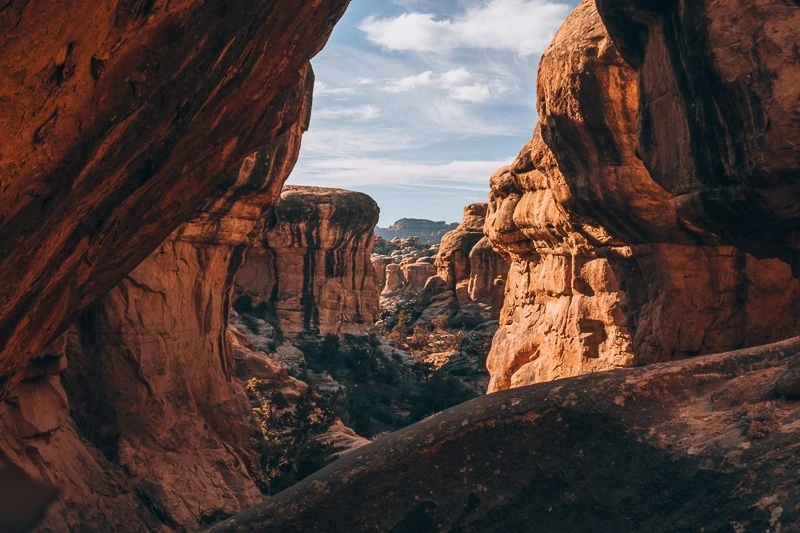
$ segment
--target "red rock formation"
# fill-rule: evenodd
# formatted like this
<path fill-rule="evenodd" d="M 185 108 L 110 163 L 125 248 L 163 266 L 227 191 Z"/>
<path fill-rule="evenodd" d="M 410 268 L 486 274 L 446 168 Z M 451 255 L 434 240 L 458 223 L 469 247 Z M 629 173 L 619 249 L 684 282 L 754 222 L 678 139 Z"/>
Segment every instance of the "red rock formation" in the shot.
<path fill-rule="evenodd" d="M 432 263 L 421 260 L 413 260 L 401 265 L 401 268 L 405 282 L 405 286 L 417 291 L 422 290 L 429 278 L 437 274 L 437 269 Z"/>
<path fill-rule="evenodd" d="M 800 441 L 797 437 L 800 403 L 771 400 L 770 388 L 800 346 L 800 339 L 779 344 L 649 367 L 583 376 L 484 396 L 434 416 L 350 454 L 309 479 L 213 528 L 213 533 L 282 530 L 324 531 L 640 531 L 669 532 L 678 530 L 739 531 L 792 530 L 800 518 L 796 471 L 800 466 Z M 363 497 L 367 494 L 392 494 L 388 497 Z"/>
<path fill-rule="evenodd" d="M 795 1 L 744 2 L 736 0 L 705 2 L 678 1 L 658 4 L 641 0 L 597 0 L 598 9 L 620 51 L 638 75 L 637 89 L 639 106 L 636 143 L 637 151 L 653 178 L 674 200 L 678 217 L 749 253 L 792 260 L 797 271 L 799 242 L 796 228 L 800 227 L 800 191 L 795 184 L 800 157 L 800 65 L 797 49 L 800 9 Z"/>
<path fill-rule="evenodd" d="M 470 275 L 468 287 L 469 298 L 473 301 L 486 303 L 493 309 L 498 311 L 502 307 L 505 285 L 509 267 L 508 262 L 494 250 L 488 238 L 484 237 L 473 247 L 469 254 L 470 266 Z"/>
<path fill-rule="evenodd" d="M 386 266 L 385 271 L 386 280 L 385 281 L 385 285 L 382 291 L 382 295 L 387 296 L 393 295 L 404 287 L 405 282 L 405 278 L 400 264 L 392 263 Z"/>
<path fill-rule="evenodd" d="M 487 204 L 471 204 L 464 207 L 464 216 L 460 225 L 454 230 L 443 236 L 435 263 L 438 271 L 437 275 L 444 280 L 450 290 L 456 291 L 459 285 L 468 284 L 470 276 L 470 263 L 469 256 L 472 249 L 483 237 L 483 226 L 486 214 Z"/>
<path fill-rule="evenodd" d="M 434 291 L 446 290 L 454 293 L 460 307 L 479 303 L 491 308 L 490 316 L 496 318 L 499 312 L 505 285 L 505 280 L 508 270 L 508 263 L 494 251 L 490 242 L 485 240 L 483 231 L 487 213 L 487 204 L 471 204 L 464 207 L 464 216 L 459 226 L 443 237 L 435 263 L 437 270 L 437 276 L 441 281 L 432 280 L 429 284 L 429 290 Z"/>
<path fill-rule="evenodd" d="M 387 276 L 386 270 L 388 265 L 391 264 L 391 258 L 384 256 L 377 256 L 373 255 L 371 260 L 375 270 L 376 280 L 376 286 L 382 292 L 386 286 Z"/>
<path fill-rule="evenodd" d="M 245 157 L 281 134 L 279 117 L 284 95 L 294 87 L 307 60 L 321 48 L 348 0 L 324 0 L 313 3 L 292 0 L 255 4 L 243 0 L 55 3 L 45 0 L 5 3 L 0 10 L 0 137 L 4 139 L 0 163 L 0 213 L 0 380 L 7 389 L 20 379 L 30 359 L 38 354 L 86 307 L 110 289 L 143 260 L 218 187 L 224 187 Z"/>
<path fill-rule="evenodd" d="M 492 193 L 486 231 L 496 248 L 512 260 L 505 305 L 488 363 L 492 379 L 490 391 L 617 367 L 646 364 L 767 342 L 787 336 L 797 328 L 798 282 L 792 279 L 788 266 L 774 259 L 760 261 L 731 246 L 720 246 L 714 235 L 681 216 L 674 197 L 652 176 L 637 155 L 638 113 L 637 72 L 627 64 L 613 44 L 592 2 L 584 1 L 567 20 L 542 58 L 538 83 L 539 124 L 534 137 L 510 167 L 501 170 L 491 179 Z"/>
<path fill-rule="evenodd" d="M 285 189 L 271 214 L 271 225 L 263 235 L 263 246 L 249 249 L 245 264 L 236 276 L 238 293 L 250 297 L 254 306 L 264 303 L 274 313 L 279 330 L 290 339 L 296 339 L 305 334 L 317 335 L 331 333 L 365 333 L 377 321 L 378 295 L 373 265 L 370 258 L 375 239 L 374 230 L 379 214 L 378 205 L 368 195 L 344 190 L 293 186 Z"/>
<path fill-rule="evenodd" d="M 194 530 L 255 503 L 263 497 L 257 486 L 261 474 L 249 402 L 239 382 L 233 379 L 233 357 L 227 340 L 228 316 L 234 275 L 241 264 L 245 248 L 256 243 L 262 232 L 265 210 L 274 203 L 298 156 L 301 136 L 308 123 L 313 82 L 310 66 L 305 67 L 296 86 L 284 94 L 284 106 L 274 119 L 283 133 L 267 146 L 245 159 L 237 176 L 218 189 L 196 218 L 180 227 L 163 244 L 105 296 L 87 310 L 61 343 L 66 366 L 61 376 L 69 395 L 69 403 L 58 378 L 58 357 L 49 356 L 54 363 L 44 379 L 30 376 L 14 389 L 15 403 L 4 407 L 18 422 L 2 435 L 6 445 L 26 451 L 9 456 L 10 460 L 62 487 L 61 503 L 51 511 L 44 529 L 93 524 L 103 530 L 127 530 L 131 525 L 161 522 L 169 527 Z M 83 461 L 92 456 L 93 469 L 81 470 L 69 461 Z M 104 479 L 108 489 L 99 488 L 93 480 Z M 125 498 L 108 496 L 109 491 Z"/>

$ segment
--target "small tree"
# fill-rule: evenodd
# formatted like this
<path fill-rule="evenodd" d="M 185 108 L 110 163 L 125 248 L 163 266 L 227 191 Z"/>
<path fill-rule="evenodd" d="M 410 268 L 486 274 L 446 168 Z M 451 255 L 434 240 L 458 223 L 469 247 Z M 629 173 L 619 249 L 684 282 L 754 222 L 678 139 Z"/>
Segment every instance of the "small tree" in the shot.
<path fill-rule="evenodd" d="M 389 336 L 393 341 L 399 345 L 405 345 L 406 338 L 407 336 L 411 317 L 407 311 L 401 310 L 398 314 L 398 320 L 391 332 Z"/>
<path fill-rule="evenodd" d="M 321 343 L 319 351 L 322 359 L 326 361 L 333 361 L 339 353 L 341 345 L 338 335 L 332 334 L 326 334 Z"/>
<path fill-rule="evenodd" d="M 413 330 L 412 336 L 408 338 L 407 343 L 408 347 L 412 350 L 416 350 L 417 351 L 422 350 L 429 344 L 430 334 L 425 328 L 420 325 L 416 325 Z"/>

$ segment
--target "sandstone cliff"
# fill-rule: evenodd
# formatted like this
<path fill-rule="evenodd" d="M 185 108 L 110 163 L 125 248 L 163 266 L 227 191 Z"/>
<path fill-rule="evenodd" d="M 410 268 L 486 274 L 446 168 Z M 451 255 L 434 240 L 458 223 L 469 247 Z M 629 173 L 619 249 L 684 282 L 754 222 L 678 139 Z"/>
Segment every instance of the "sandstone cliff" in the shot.
<path fill-rule="evenodd" d="M 49 369 L 41 364 L 45 378 L 29 370 L 20 386 L 11 391 L 13 401 L 2 406 L 12 424 L 4 425 L 2 438 L 6 459 L 60 487 L 62 500 L 50 512 L 42 530 L 62 531 L 65 526 L 127 531 L 133 525 L 195 530 L 255 503 L 262 498 L 256 428 L 245 392 L 234 377 L 234 362 L 227 335 L 233 277 L 243 261 L 244 250 L 261 239 L 265 210 L 275 201 L 299 154 L 301 135 L 308 125 L 313 81 L 310 65 L 304 66 L 295 85 L 283 95 L 283 106 L 272 119 L 282 133 L 267 145 L 245 159 L 237 175 L 216 189 L 194 219 L 175 230 L 169 238 L 114 288 L 84 312 L 76 323 L 40 361 L 52 361 Z"/>
<path fill-rule="evenodd" d="M 236 276 L 237 295 L 248 299 L 253 308 L 261 307 L 274 317 L 274 325 L 289 339 L 297 340 L 304 335 L 365 333 L 376 323 L 378 311 L 378 290 L 371 256 L 375 238 L 374 230 L 379 214 L 377 203 L 365 194 L 337 189 L 287 186 L 268 217 L 268 225 L 263 236 L 263 245 L 248 249 L 245 263 Z"/>
<path fill-rule="evenodd" d="M 492 308 L 495 319 L 499 311 L 508 268 L 507 262 L 493 250 L 491 244 L 484 238 L 483 229 L 487 213 L 487 204 L 472 204 L 464 207 L 464 217 L 457 228 L 443 237 L 435 262 L 438 277 L 444 282 L 443 286 L 454 293 L 461 306 L 474 302 L 483 304 Z"/>
<path fill-rule="evenodd" d="M 38 354 L 85 308 L 109 290 L 142 261 L 204 202 L 216 187 L 225 188 L 244 158 L 282 134 L 279 118 L 284 96 L 296 85 L 306 62 L 323 46 L 333 26 L 346 7 L 348 0 L 324 0 L 313 3 L 291 0 L 257 4 L 241 0 L 124 2 L 112 1 L 65 3 L 36 0 L 6 3 L 0 9 L 0 133 L 2 137 L 0 207 L 0 397 L 21 378 L 30 359 Z"/>
<path fill-rule="evenodd" d="M 501 306 L 508 264 L 493 248 L 483 233 L 488 204 L 470 204 L 464 208 L 464 217 L 457 227 L 443 236 L 441 242 L 435 250 L 413 241 L 392 241 L 396 248 L 391 255 L 374 255 L 372 260 L 379 280 L 383 282 L 382 289 L 382 308 L 394 310 L 399 305 L 420 307 L 426 322 L 443 312 L 451 313 L 461 309 L 486 315 L 487 319 L 497 317 Z M 436 298 L 437 304 L 431 308 L 432 298 Z"/>
<path fill-rule="evenodd" d="M 638 158 L 642 148 L 637 142 L 652 142 L 654 119 L 642 87 L 645 74 L 630 65 L 610 37 L 592 1 L 583 1 L 569 17 L 542 58 L 538 82 L 539 126 L 512 166 L 499 170 L 491 180 L 492 193 L 485 231 L 495 246 L 512 261 L 500 324 L 487 365 L 492 376 L 490 391 L 612 368 L 653 363 L 763 343 L 789 336 L 797 329 L 798 285 L 786 264 L 774 259 L 759 260 L 727 242 L 746 244 L 746 239 L 727 239 L 714 222 L 685 212 L 690 190 L 670 187 L 651 157 Z M 658 134 L 659 154 L 677 163 L 679 151 L 689 149 L 686 136 Z M 665 85 L 656 90 L 679 92 L 652 105 L 661 106 L 679 96 L 680 87 Z M 769 159 L 772 147 L 783 155 L 786 150 L 765 142 L 758 158 Z M 779 46 L 763 59 L 765 66 L 784 53 Z M 784 93 L 769 99 L 779 108 L 788 102 Z M 720 159 L 723 153 L 703 151 L 705 157 Z M 713 134 L 725 136 L 724 130 L 708 125 Z M 674 131 L 675 126 L 666 121 L 661 132 Z M 694 69 L 692 63 L 672 67 Z M 755 223 L 764 230 L 762 218 Z"/>
<path fill-rule="evenodd" d="M 690 227 L 698 227 L 722 241 L 759 256 L 776 257 L 791 261 L 798 274 L 798 227 L 800 223 L 800 193 L 795 182 L 800 159 L 800 61 L 797 50 L 800 9 L 795 1 L 775 1 L 748 3 L 730 0 L 711 2 L 672 2 L 657 6 L 641 0 L 597 0 L 597 6 L 608 30 L 621 54 L 639 76 L 636 85 L 639 104 L 636 149 L 653 180 L 674 198 L 676 214 Z"/>
<path fill-rule="evenodd" d="M 445 233 L 455 229 L 459 225 L 456 223 L 447 223 L 443 221 L 433 221 L 424 219 L 402 218 L 386 228 L 375 228 L 376 235 L 387 240 L 395 238 L 403 239 L 410 237 L 417 237 L 422 244 L 438 244 Z"/>

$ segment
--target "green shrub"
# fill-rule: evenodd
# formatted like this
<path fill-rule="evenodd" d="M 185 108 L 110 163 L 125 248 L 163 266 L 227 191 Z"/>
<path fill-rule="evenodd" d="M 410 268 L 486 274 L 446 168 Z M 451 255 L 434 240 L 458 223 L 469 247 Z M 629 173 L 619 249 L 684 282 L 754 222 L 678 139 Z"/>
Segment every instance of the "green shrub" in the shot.
<path fill-rule="evenodd" d="M 453 377 L 437 373 L 433 375 L 422 388 L 417 396 L 412 399 L 412 407 L 409 416 L 409 422 L 416 422 L 428 416 L 472 399 L 476 395 L 465 388 L 460 381 Z"/>

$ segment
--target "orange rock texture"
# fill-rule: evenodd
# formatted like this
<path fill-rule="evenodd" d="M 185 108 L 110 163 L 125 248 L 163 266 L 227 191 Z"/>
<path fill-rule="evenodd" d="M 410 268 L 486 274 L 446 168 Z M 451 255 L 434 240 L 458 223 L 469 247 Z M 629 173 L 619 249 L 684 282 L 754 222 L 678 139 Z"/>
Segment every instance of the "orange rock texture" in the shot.
<path fill-rule="evenodd" d="M 446 288 L 456 294 L 460 305 L 473 301 L 490 305 L 495 304 L 497 310 L 501 300 L 507 268 L 507 263 L 499 257 L 484 239 L 483 226 L 486 219 L 487 205 L 479 203 L 465 206 L 463 220 L 456 229 L 446 234 L 442 239 L 436 260 L 437 276 L 443 280 Z"/>
<path fill-rule="evenodd" d="M 674 198 L 677 216 L 688 225 L 699 227 L 723 241 L 758 256 L 778 257 L 791 262 L 798 274 L 800 211 L 800 190 L 796 185 L 797 170 L 800 165 L 800 60 L 797 49 L 800 9 L 795 1 L 756 1 L 722 0 L 710 2 L 677 1 L 660 4 L 639 0 L 597 0 L 597 6 L 613 41 L 638 76 L 637 90 L 639 103 L 636 146 L 639 154 L 654 180 Z"/>
<path fill-rule="evenodd" d="M 765 216 L 753 218 L 753 228 L 767 235 L 757 247 L 734 224 L 720 232 L 726 209 L 735 209 L 742 191 L 758 188 L 771 200 L 792 198 L 781 193 L 786 183 L 782 168 L 797 168 L 798 147 L 790 151 L 754 123 L 741 120 L 741 135 L 731 121 L 723 126 L 707 123 L 695 134 L 734 144 L 695 145 L 690 133 L 671 121 L 685 119 L 698 104 L 688 87 L 662 80 L 700 76 L 727 77 L 726 65 L 770 69 L 786 57 L 788 46 L 765 46 L 762 34 L 753 46 L 765 53 L 759 63 L 747 56 L 749 48 L 732 48 L 719 71 L 698 72 L 696 64 L 646 58 L 655 53 L 667 54 L 662 25 L 677 24 L 677 13 L 648 16 L 632 2 L 599 2 L 604 16 L 618 22 L 623 13 L 654 25 L 644 59 L 635 55 L 631 44 L 616 44 L 633 33 L 611 37 L 592 1 L 583 1 L 569 17 L 542 58 L 537 86 L 539 121 L 534 136 L 511 166 L 501 169 L 491 179 L 492 191 L 485 231 L 495 247 L 512 261 L 499 329 L 488 360 L 492 391 L 617 367 L 635 366 L 754 345 L 790 336 L 798 327 L 799 286 L 787 264 L 775 259 L 757 259 L 747 252 L 789 257 L 788 244 L 780 248 L 771 231 L 792 218 L 786 210 L 765 209 Z M 789 90 L 782 70 L 771 93 L 755 78 L 738 77 L 713 98 L 733 98 L 739 89 L 747 107 L 758 94 L 766 122 L 769 112 L 777 112 L 775 126 L 790 142 L 797 134 L 798 117 L 780 112 L 796 100 L 800 84 Z M 718 12 L 717 3 L 705 14 L 713 17 L 707 27 L 673 27 L 683 39 L 695 30 L 704 36 L 705 48 L 721 53 L 716 26 L 732 19 Z M 798 17 L 798 9 L 776 4 L 773 9 L 758 7 L 761 28 L 776 28 L 769 40 L 786 38 L 775 16 Z M 737 178 L 701 169 L 710 160 L 736 159 L 739 149 L 754 165 L 734 165 Z M 696 177 L 700 171 L 706 180 L 718 180 L 719 196 Z M 742 222 L 765 206 L 758 205 L 736 217 Z M 687 203 L 706 210 L 692 212 Z M 784 70 L 796 72 L 796 61 Z M 777 187 L 766 192 L 767 181 Z M 718 202 L 700 200 L 710 195 Z M 745 112 L 739 108 L 731 120 Z"/>
<path fill-rule="evenodd" d="M 181 226 L 112 290 L 88 308 L 59 340 L 29 366 L 22 383 L 10 392 L 12 400 L 3 404 L 2 449 L 6 460 L 60 487 L 61 499 L 50 511 L 42 529 L 56 531 L 78 526 L 110 531 L 129 531 L 133 523 L 143 527 L 197 530 L 259 501 L 263 496 L 255 427 L 249 402 L 235 374 L 233 353 L 227 336 L 234 276 L 243 262 L 246 249 L 261 241 L 266 212 L 274 202 L 297 159 L 302 134 L 308 125 L 314 76 L 308 63 L 299 72 L 295 84 L 282 96 L 282 106 L 272 118 L 281 134 L 245 158 L 238 171 L 212 191 L 212 197 L 197 210 L 195 218 Z"/>
<path fill-rule="evenodd" d="M 0 154 L 0 213 L 0 381 L 5 391 L 22 377 L 25 367 L 85 308 L 117 284 L 199 208 L 215 189 L 230 183 L 243 159 L 281 134 L 279 117 L 285 96 L 298 83 L 307 62 L 322 47 L 348 0 L 284 0 L 255 4 L 243 0 L 109 1 L 75 3 L 34 0 L 6 3 L 0 9 L 0 132 L 3 144 Z"/>
<path fill-rule="evenodd" d="M 291 186 L 284 189 L 279 200 L 267 216 L 268 224 L 260 244 L 248 250 L 245 263 L 236 276 L 237 295 L 250 297 L 253 307 L 263 307 L 285 337 L 296 341 L 305 335 L 343 334 L 365 334 L 377 321 L 379 295 L 371 256 L 375 238 L 374 230 L 379 218 L 379 209 L 374 200 L 365 194 L 337 189 Z"/>

